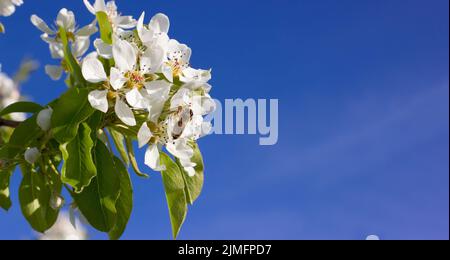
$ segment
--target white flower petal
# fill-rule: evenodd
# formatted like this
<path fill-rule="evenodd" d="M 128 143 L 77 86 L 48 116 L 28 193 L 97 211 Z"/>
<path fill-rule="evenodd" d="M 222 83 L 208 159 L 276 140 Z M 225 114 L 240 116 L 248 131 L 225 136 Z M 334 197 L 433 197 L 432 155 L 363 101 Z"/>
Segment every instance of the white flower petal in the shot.
<path fill-rule="evenodd" d="M 118 90 L 122 88 L 126 82 L 127 80 L 124 76 L 117 68 L 113 67 L 110 72 L 110 83 L 112 87 L 116 90 Z"/>
<path fill-rule="evenodd" d="M 115 107 L 115 112 L 119 119 L 124 123 L 129 126 L 136 126 L 136 121 L 133 112 L 124 101 L 117 97 Z"/>
<path fill-rule="evenodd" d="M 137 21 L 131 16 L 119 16 L 115 18 L 113 22 L 117 27 L 125 29 L 131 29 L 135 27 L 137 23 Z"/>
<path fill-rule="evenodd" d="M 86 37 L 90 36 L 98 31 L 98 29 L 96 25 L 94 24 L 90 24 L 86 26 L 85 26 L 77 31 L 76 35 L 80 37 Z"/>
<path fill-rule="evenodd" d="M 173 142 L 170 142 L 166 144 L 166 148 L 171 154 L 180 159 L 188 160 L 193 157 L 193 149 L 187 144 L 187 140 L 185 139 L 179 139 Z"/>
<path fill-rule="evenodd" d="M 113 57 L 112 52 L 112 45 L 107 44 L 100 39 L 96 39 L 94 42 L 94 45 L 96 49 L 98 54 L 102 57 L 106 59 L 110 59 Z"/>
<path fill-rule="evenodd" d="M 104 0 L 95 0 L 94 7 L 95 12 L 97 13 L 98 12 L 102 12 L 100 11 L 106 12 L 107 10 L 107 8 Z"/>
<path fill-rule="evenodd" d="M 66 9 L 66 8 L 62 8 L 58 14 L 56 24 L 69 32 L 73 32 L 75 28 L 75 16 L 73 12 Z"/>
<path fill-rule="evenodd" d="M 95 9 L 89 1 L 90 0 L 83 0 L 84 3 L 89 12 L 90 12 L 95 15 L 96 13 Z"/>
<path fill-rule="evenodd" d="M 173 82 L 173 70 L 171 66 L 164 64 L 163 64 L 161 68 L 162 72 L 165 77 L 169 82 Z"/>
<path fill-rule="evenodd" d="M 104 113 L 106 113 L 108 111 L 109 107 L 107 96 L 108 94 L 108 90 L 93 90 L 95 91 L 91 91 L 88 96 L 88 100 L 92 107 Z"/>
<path fill-rule="evenodd" d="M 146 109 L 148 106 L 145 99 L 141 94 L 137 88 L 133 88 L 133 89 L 126 93 L 126 99 L 129 105 L 134 108 L 139 109 Z"/>
<path fill-rule="evenodd" d="M 86 53 L 90 46 L 90 38 L 88 37 L 77 37 L 75 41 L 72 45 L 72 52 L 75 57 L 80 57 L 84 55 Z"/>
<path fill-rule="evenodd" d="M 153 48 L 148 48 L 143 55 L 140 60 L 140 70 L 146 73 L 155 73 L 161 66 L 164 60 L 165 53 L 163 49 L 162 48 L 158 46 L 154 46 Z"/>
<path fill-rule="evenodd" d="M 154 29 L 157 33 L 165 33 L 167 34 L 169 32 L 170 24 L 169 18 L 164 14 L 160 13 L 157 13 L 151 20 L 149 26 Z"/>
<path fill-rule="evenodd" d="M 166 167 L 160 164 L 160 152 L 157 145 L 155 143 L 147 148 L 147 150 L 145 154 L 145 164 L 149 167 L 156 171 L 162 171 L 166 170 Z"/>
<path fill-rule="evenodd" d="M 47 75 L 49 75 L 51 79 L 56 81 L 60 79 L 61 77 L 63 72 L 63 68 L 60 66 L 50 65 L 46 65 L 45 67 L 45 71 Z"/>
<path fill-rule="evenodd" d="M 153 135 L 147 124 L 148 123 L 143 123 L 143 124 L 140 129 L 137 136 L 138 138 L 139 149 L 140 148 L 141 148 L 147 144 L 150 140 Z"/>
<path fill-rule="evenodd" d="M 187 105 L 191 100 L 191 92 L 190 90 L 185 88 L 182 88 L 176 92 L 173 96 L 171 100 L 171 103 L 170 110 L 177 110 L 178 108 L 179 107 L 183 107 Z"/>
<path fill-rule="evenodd" d="M 31 21 L 33 25 L 43 32 L 50 35 L 55 34 L 55 32 L 49 28 L 49 27 L 41 18 L 36 15 L 32 15 L 31 17 Z"/>
<path fill-rule="evenodd" d="M 145 12 L 143 12 L 140 17 L 137 23 L 137 26 L 136 26 L 138 34 L 140 39 L 144 44 L 148 43 L 152 43 L 154 41 L 155 33 L 151 28 L 147 28 L 144 26 Z"/>
<path fill-rule="evenodd" d="M 145 84 L 145 89 L 146 93 L 145 97 L 150 105 L 148 108 L 149 112 L 149 120 L 156 123 L 162 112 L 164 105 L 169 98 L 170 90 L 172 84 L 171 84 L 164 80 L 155 81 L 149 82 Z"/>
<path fill-rule="evenodd" d="M 51 126 L 51 118 L 53 113 L 53 109 L 49 107 L 49 108 L 43 110 L 39 112 L 36 120 L 38 125 L 43 131 L 47 131 L 50 130 Z"/>
<path fill-rule="evenodd" d="M 64 54 L 63 47 L 62 43 L 52 42 L 53 43 L 49 43 L 49 47 L 52 59 L 62 59 L 64 58 Z"/>
<path fill-rule="evenodd" d="M 98 59 L 89 58 L 91 59 L 85 59 L 82 65 L 82 73 L 84 78 L 89 82 L 93 83 L 97 83 L 102 82 L 107 80 L 107 76 L 104 70 L 103 65 Z"/>
<path fill-rule="evenodd" d="M 28 148 L 25 152 L 24 157 L 26 161 L 30 164 L 34 164 L 40 157 L 41 155 L 40 151 L 36 148 L 35 147 L 33 148 Z"/>
<path fill-rule="evenodd" d="M 116 63 L 116 65 L 120 70 L 124 72 L 133 70 L 135 67 L 137 60 L 137 52 L 135 48 L 128 42 L 127 41 L 116 38 L 116 39 L 113 45 L 113 56 Z"/>

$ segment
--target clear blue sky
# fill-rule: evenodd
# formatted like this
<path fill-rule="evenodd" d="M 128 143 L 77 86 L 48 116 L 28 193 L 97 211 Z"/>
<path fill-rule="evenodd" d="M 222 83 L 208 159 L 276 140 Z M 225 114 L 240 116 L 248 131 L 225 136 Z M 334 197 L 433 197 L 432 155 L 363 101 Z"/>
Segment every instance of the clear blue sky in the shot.
<path fill-rule="evenodd" d="M 193 66 L 213 69 L 213 96 L 219 99 L 232 98 L 278 98 L 280 103 L 280 140 L 275 147 L 260 147 L 256 136 L 211 136 L 201 141 L 207 168 L 205 190 L 195 206 L 191 207 L 180 238 L 185 239 L 364 239 L 367 235 L 376 234 L 385 239 L 449 239 L 449 0 L 355 0 L 261 1 L 155 0 L 126 2 L 118 0 L 118 4 L 124 14 L 139 15 L 143 9 L 148 13 L 165 12 L 172 20 L 171 35 L 193 47 Z M 13 73 L 23 57 L 34 57 L 43 65 L 51 62 L 47 47 L 39 38 L 39 33 L 29 22 L 29 16 L 35 12 L 50 22 L 62 6 L 75 11 L 80 22 L 87 23 L 92 18 L 80 1 L 25 0 L 25 5 L 12 17 L 1 21 L 7 26 L 8 34 L 0 37 L 0 61 L 7 73 Z M 124 239 L 170 239 L 171 231 L 160 176 L 156 172 L 149 181 L 135 178 L 135 208 Z M 29 237 L 31 231 L 20 213 L 17 200 L 17 187 L 20 175 L 16 174 L 13 181 L 14 208 L 8 213 L 0 212 L 0 239 Z M 65 88 L 62 83 L 54 83 L 45 74 L 42 67 L 24 87 L 23 92 L 44 104 L 60 94 Z M 92 238 L 106 238 L 101 234 L 91 232 Z"/>

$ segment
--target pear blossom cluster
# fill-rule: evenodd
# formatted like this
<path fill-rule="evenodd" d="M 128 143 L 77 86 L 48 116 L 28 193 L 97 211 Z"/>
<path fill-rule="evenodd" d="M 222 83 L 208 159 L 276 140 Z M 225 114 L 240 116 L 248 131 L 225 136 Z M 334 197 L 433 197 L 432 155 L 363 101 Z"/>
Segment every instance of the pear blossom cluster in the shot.
<path fill-rule="evenodd" d="M 84 0 L 87 10 L 93 14 L 100 12 L 106 13 L 112 28 L 112 44 L 99 39 L 93 40 L 93 52 L 86 55 L 91 46 L 91 38 L 98 30 L 95 21 L 81 28 L 76 25 L 74 13 L 66 9 L 62 9 L 57 16 L 55 29 L 51 29 L 42 19 L 35 15 L 31 17 L 32 23 L 43 32 L 41 38 L 48 44 L 52 57 L 61 61 L 59 65 L 47 65 L 46 71 L 54 81 L 60 79 L 64 71 L 69 71 L 65 63 L 63 45 L 57 28 L 64 28 L 70 41 L 73 55 L 80 64 L 83 78 L 88 82 L 91 89 L 88 99 L 91 106 L 105 114 L 117 118 L 117 124 L 126 127 L 138 129 L 137 137 L 140 148 L 147 146 L 144 163 L 155 171 L 165 171 L 165 166 L 160 163 L 160 153 L 163 147 L 177 159 L 187 173 L 191 176 L 195 175 L 194 164 L 191 159 L 194 155 L 192 144 L 210 132 L 211 126 L 209 122 L 205 122 L 204 117 L 214 111 L 215 103 L 210 95 L 211 85 L 207 83 L 211 80 L 211 71 L 193 68 L 190 62 L 192 51 L 187 45 L 169 37 L 170 21 L 166 15 L 159 13 L 146 22 L 144 11 L 136 21 L 132 16 L 121 16 L 114 1 L 97 0 L 92 5 L 88 0 Z M 114 65 L 106 72 L 104 61 Z M 51 111 L 47 110 L 43 116 L 47 118 Z M 36 155 L 34 150 L 28 154 Z M 32 162 L 36 158 L 29 158 Z"/>

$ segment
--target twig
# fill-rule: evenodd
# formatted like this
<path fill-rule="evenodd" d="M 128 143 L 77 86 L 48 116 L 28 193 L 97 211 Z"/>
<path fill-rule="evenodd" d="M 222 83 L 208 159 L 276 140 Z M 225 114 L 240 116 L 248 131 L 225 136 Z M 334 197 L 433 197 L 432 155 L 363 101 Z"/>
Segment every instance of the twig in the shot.
<path fill-rule="evenodd" d="M 14 128 L 18 127 L 20 124 L 20 122 L 9 120 L 1 118 L 0 119 L 0 127 L 4 126 Z"/>

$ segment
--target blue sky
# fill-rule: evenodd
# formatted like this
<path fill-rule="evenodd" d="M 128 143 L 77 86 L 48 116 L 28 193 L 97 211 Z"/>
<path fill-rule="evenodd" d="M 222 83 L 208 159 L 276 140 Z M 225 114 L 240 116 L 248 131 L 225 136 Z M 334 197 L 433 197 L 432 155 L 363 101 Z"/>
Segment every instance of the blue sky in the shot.
<path fill-rule="evenodd" d="M 180 239 L 364 239 L 367 235 L 376 234 L 383 239 L 449 239 L 449 2 L 445 0 L 390 0 L 250 1 L 164 0 L 134 1 L 132 5 L 123 0 L 117 0 L 122 13 L 138 16 L 143 9 L 149 14 L 164 12 L 172 19 L 171 36 L 193 47 L 193 66 L 213 69 L 213 96 L 221 100 L 228 98 L 279 98 L 279 143 L 271 147 L 258 146 L 258 136 L 210 136 L 200 142 L 206 164 L 206 181 L 203 195 L 190 210 L 181 234 Z M 0 60 L 6 73 L 14 73 L 23 57 L 32 57 L 44 65 L 52 62 L 47 47 L 39 38 L 39 33 L 29 22 L 29 16 L 35 12 L 48 21 L 53 21 L 60 8 L 65 7 L 75 11 L 79 22 L 86 25 L 92 18 L 80 1 L 26 1 L 13 17 L 2 20 L 9 32 L 0 38 Z M 170 239 L 171 232 L 161 179 L 155 172 L 149 180 L 133 179 L 135 188 L 135 209 L 123 239 Z M 20 177 L 17 173 L 13 181 L 14 208 L 8 213 L 0 212 L 0 239 L 18 239 L 30 237 L 31 231 L 20 213 L 16 195 Z M 39 103 L 49 102 L 65 89 L 64 84 L 52 82 L 45 74 L 42 66 L 21 89 Z M 103 239 L 104 235 L 91 231 L 92 238 Z"/>

